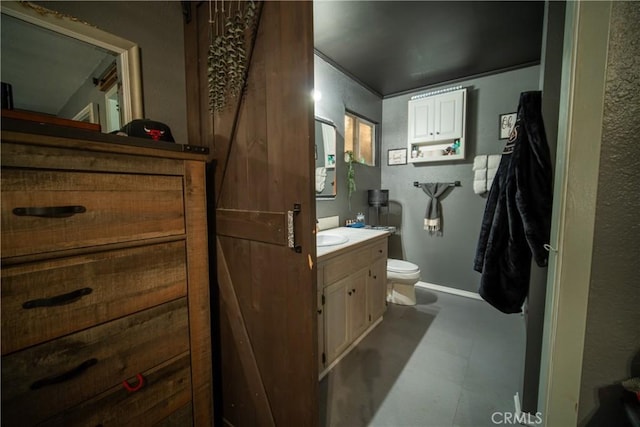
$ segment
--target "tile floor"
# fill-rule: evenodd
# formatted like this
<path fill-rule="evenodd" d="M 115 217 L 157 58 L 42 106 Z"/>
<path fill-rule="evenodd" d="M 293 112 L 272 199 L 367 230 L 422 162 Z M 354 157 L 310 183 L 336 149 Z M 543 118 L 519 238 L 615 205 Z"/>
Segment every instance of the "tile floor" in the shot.
<path fill-rule="evenodd" d="M 502 314 L 485 302 L 451 294 L 416 288 L 418 305 L 412 307 L 389 304 L 383 321 L 344 358 L 320 383 L 320 402 L 321 426 L 341 427 L 378 426 L 403 427 L 473 427 L 494 426 L 490 415 L 496 411 L 514 411 L 514 393 L 521 392 L 524 361 L 525 334 L 523 316 Z"/>

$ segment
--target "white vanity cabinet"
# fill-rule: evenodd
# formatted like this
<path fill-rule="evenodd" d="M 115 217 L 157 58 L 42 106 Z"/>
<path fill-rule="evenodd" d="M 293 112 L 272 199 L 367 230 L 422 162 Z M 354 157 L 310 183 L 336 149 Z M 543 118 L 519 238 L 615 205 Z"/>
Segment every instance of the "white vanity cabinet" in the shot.
<path fill-rule="evenodd" d="M 368 269 L 364 268 L 324 288 L 325 302 L 325 352 L 327 364 L 333 362 L 349 345 L 356 338 L 365 330 L 368 325 L 366 290 L 366 284 Z"/>
<path fill-rule="evenodd" d="M 370 275 L 368 279 L 367 294 L 367 299 L 368 319 L 370 322 L 382 316 L 386 308 L 386 267 L 387 261 L 385 252 L 385 256 L 374 261 L 370 269 Z"/>
<path fill-rule="evenodd" d="M 443 160 L 452 160 L 464 158 L 465 117 L 466 89 L 460 89 L 439 94 L 408 100 L 408 140 L 407 144 L 409 161 L 413 163 Z M 448 147 L 455 147 L 451 150 L 447 150 Z"/>
<path fill-rule="evenodd" d="M 381 318 L 386 308 L 386 278 L 387 234 L 372 239 L 368 239 L 335 252 L 320 257 L 318 261 L 318 312 L 319 372 L 323 374 L 352 348 Z"/>

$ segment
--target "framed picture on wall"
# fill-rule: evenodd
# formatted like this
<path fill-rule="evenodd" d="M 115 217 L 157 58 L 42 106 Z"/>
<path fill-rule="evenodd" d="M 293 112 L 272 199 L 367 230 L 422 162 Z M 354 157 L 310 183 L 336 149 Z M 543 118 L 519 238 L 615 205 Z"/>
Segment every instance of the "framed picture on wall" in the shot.
<path fill-rule="evenodd" d="M 407 151 L 406 147 L 401 149 L 388 149 L 388 165 L 402 165 L 407 164 Z"/>
<path fill-rule="evenodd" d="M 517 116 L 517 112 L 502 114 L 499 117 L 499 139 L 508 139 L 511 132 L 515 124 Z"/>

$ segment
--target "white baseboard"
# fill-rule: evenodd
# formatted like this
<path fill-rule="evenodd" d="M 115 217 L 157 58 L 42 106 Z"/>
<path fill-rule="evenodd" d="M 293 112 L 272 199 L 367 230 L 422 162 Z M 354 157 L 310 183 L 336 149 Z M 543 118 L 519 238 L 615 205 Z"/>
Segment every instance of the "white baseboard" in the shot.
<path fill-rule="evenodd" d="M 527 412 L 523 412 L 521 408 L 520 398 L 518 391 L 514 396 L 514 404 L 515 410 L 514 414 L 515 422 L 517 421 L 520 425 L 531 427 L 536 427 L 542 424 L 543 420 L 541 411 L 534 414 Z"/>
<path fill-rule="evenodd" d="M 439 285 L 428 283 L 429 282 L 418 281 L 415 286 L 418 287 L 438 291 L 457 295 L 465 297 L 479 300 L 483 300 L 481 296 L 477 293 L 458 289 Z"/>

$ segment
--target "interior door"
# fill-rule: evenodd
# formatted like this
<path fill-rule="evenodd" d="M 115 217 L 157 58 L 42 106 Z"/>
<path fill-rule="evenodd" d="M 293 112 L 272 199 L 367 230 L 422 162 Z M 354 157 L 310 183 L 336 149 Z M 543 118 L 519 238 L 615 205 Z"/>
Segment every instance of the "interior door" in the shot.
<path fill-rule="evenodd" d="M 217 280 L 219 295 L 219 325 L 220 389 L 215 391 L 221 400 L 221 412 L 225 423 L 238 426 L 277 425 L 281 426 L 318 425 L 317 323 L 316 300 L 315 206 L 313 181 L 314 159 L 314 110 L 310 95 L 313 85 L 312 2 L 282 2 L 270 1 L 257 4 L 257 24 L 253 38 L 246 30 L 247 80 L 240 98 L 230 98 L 226 108 L 212 114 L 208 107 L 207 59 L 212 31 L 210 20 L 212 2 L 184 3 L 189 136 L 189 143 L 208 145 L 217 164 L 214 179 L 208 183 L 210 196 L 214 190 Z M 249 2 L 224 2 L 228 8 L 246 7 Z M 295 232 L 290 243 L 288 230 Z"/>

